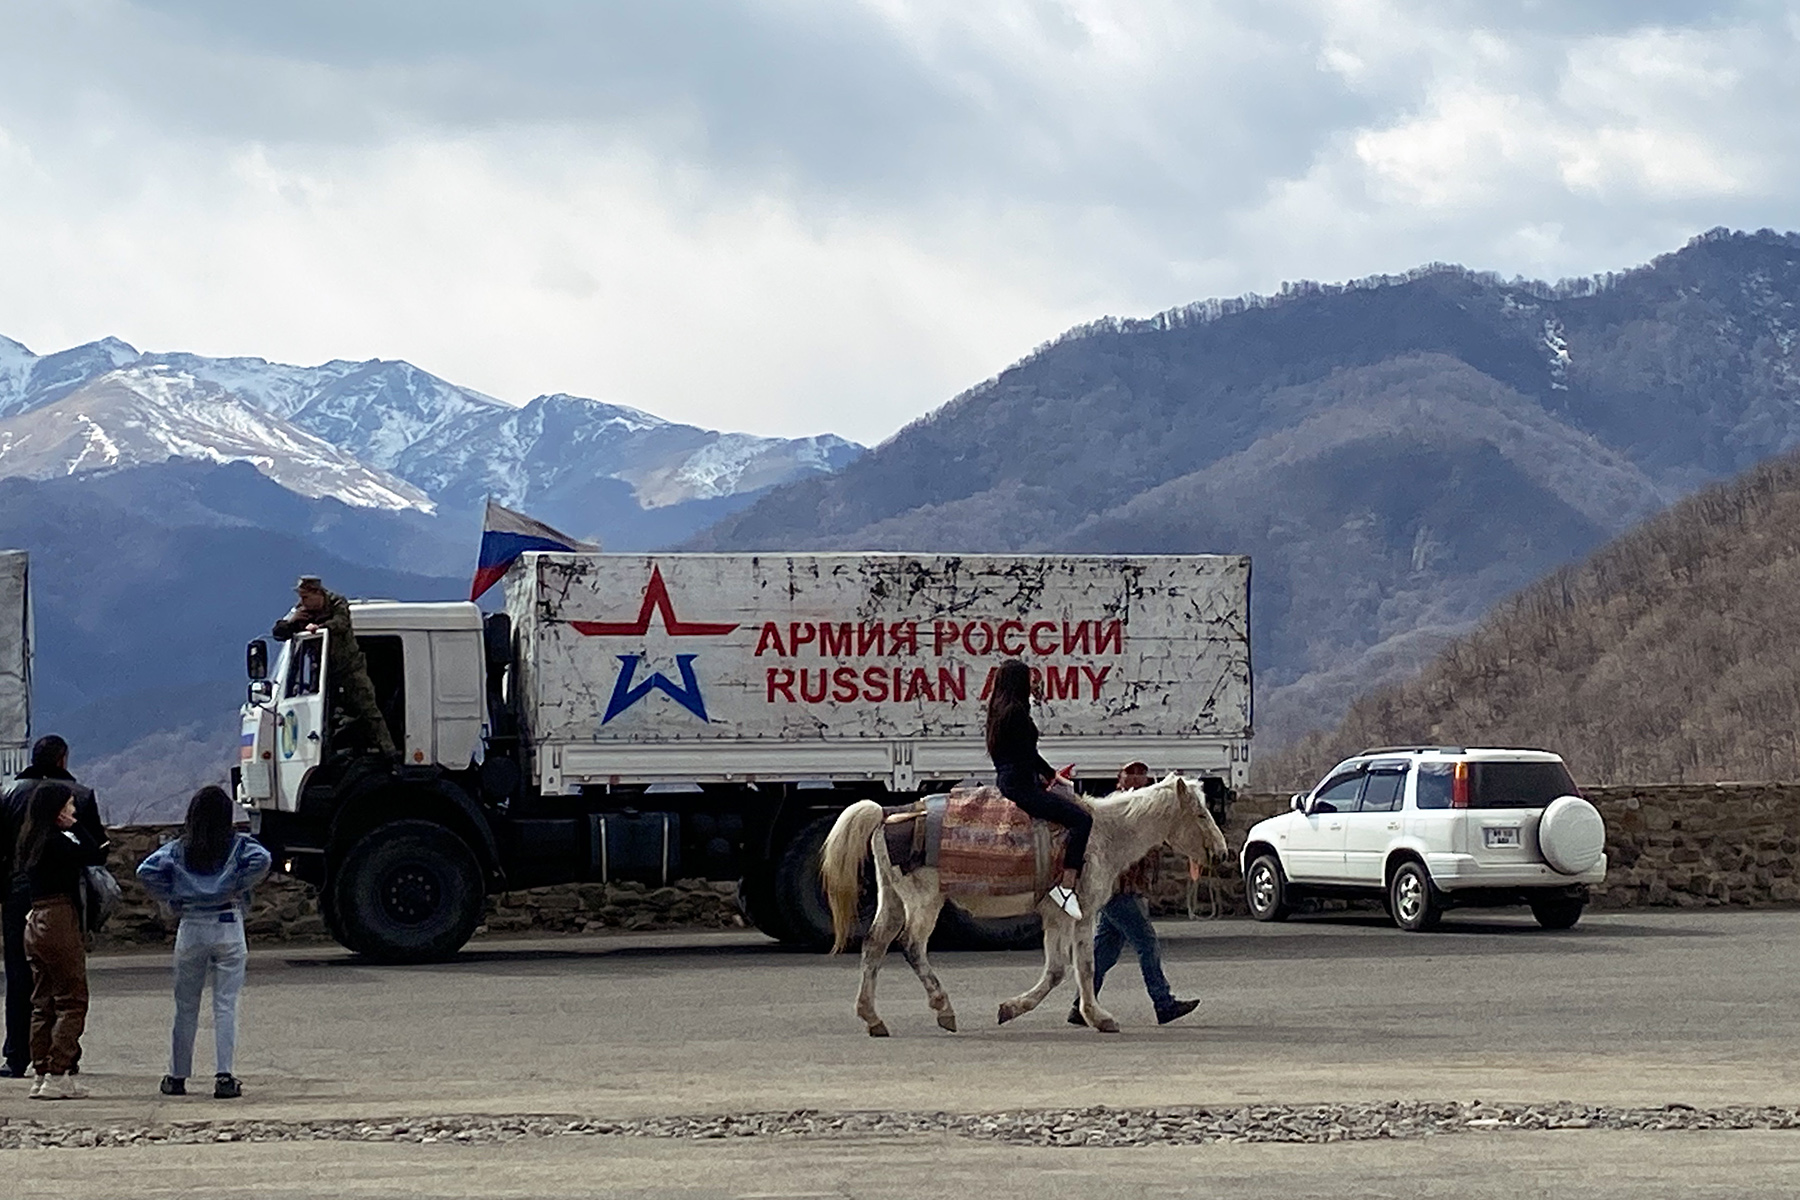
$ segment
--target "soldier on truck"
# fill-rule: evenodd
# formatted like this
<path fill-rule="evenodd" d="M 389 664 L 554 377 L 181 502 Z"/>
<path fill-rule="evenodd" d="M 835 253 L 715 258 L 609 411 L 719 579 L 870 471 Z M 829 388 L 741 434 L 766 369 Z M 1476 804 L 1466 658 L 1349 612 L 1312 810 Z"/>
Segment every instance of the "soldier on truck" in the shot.
<path fill-rule="evenodd" d="M 297 602 L 293 609 L 273 625 L 272 637 L 284 642 L 301 633 L 322 630 L 328 632 L 328 673 L 333 687 L 337 725 L 351 743 L 392 757 L 397 751 L 380 708 L 363 654 L 354 635 L 350 603 L 343 597 L 325 589 L 319 576 L 301 576 L 295 586 Z"/>

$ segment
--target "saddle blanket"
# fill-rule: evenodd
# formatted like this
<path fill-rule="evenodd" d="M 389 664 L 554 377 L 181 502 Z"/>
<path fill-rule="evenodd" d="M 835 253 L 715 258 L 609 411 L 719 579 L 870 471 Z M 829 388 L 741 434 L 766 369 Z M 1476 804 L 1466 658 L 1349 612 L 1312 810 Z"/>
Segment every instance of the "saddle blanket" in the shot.
<path fill-rule="evenodd" d="M 992 786 L 956 789 L 949 794 L 928 797 L 916 804 L 886 809 L 888 821 L 884 828 L 890 860 L 905 874 L 926 866 L 937 868 L 943 893 L 953 896 L 986 896 L 1043 895 L 1062 868 L 1068 831 L 1052 823 L 1033 819 Z"/>

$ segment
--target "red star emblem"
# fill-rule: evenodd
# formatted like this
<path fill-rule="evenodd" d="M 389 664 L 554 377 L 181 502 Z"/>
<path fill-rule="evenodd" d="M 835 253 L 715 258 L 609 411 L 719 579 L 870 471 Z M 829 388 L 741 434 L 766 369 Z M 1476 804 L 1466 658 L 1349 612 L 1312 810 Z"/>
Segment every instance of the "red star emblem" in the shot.
<path fill-rule="evenodd" d="M 659 567 L 654 567 L 638 614 L 634 622 L 609 622 L 571 621 L 571 627 L 581 634 L 591 636 L 644 636 L 648 631 L 652 612 L 659 613 L 666 632 L 670 636 L 714 636 L 727 634 L 737 629 L 739 624 L 683 621 L 677 618 Z"/>

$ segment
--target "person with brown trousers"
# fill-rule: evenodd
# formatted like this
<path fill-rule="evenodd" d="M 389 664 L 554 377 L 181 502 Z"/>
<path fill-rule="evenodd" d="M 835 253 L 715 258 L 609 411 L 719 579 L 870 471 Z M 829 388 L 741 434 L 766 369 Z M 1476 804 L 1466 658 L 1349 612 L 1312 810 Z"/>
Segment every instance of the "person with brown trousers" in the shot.
<path fill-rule="evenodd" d="M 39 788 L 55 785 L 65 786 L 74 794 L 77 827 L 90 843 L 105 844 L 106 836 L 95 794 L 69 774 L 69 745 L 62 737 L 49 733 L 33 743 L 30 766 L 0 793 L 0 939 L 4 943 L 5 1013 L 4 1063 L 0 1063 L 0 1077 L 24 1078 L 31 1073 L 30 1040 L 33 982 L 24 942 L 31 899 L 28 877 L 16 852 L 31 796 Z"/>
<path fill-rule="evenodd" d="M 95 844 L 79 831 L 73 790 L 64 783 L 49 783 L 32 791 L 17 852 L 28 879 L 31 902 L 25 930 L 25 949 L 33 977 L 30 1047 L 35 1079 L 30 1095 L 32 1099 L 69 1099 L 87 1095 L 70 1073 L 79 1054 L 89 1003 L 85 943 L 78 906 L 84 868 L 105 864 L 107 845 Z"/>

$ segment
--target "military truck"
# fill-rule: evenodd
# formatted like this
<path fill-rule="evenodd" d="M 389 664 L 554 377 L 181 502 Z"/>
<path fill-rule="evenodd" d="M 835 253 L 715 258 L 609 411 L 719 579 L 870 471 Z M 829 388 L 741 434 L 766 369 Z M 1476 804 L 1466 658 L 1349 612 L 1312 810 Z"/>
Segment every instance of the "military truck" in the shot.
<path fill-rule="evenodd" d="M 750 922 L 778 939 L 807 945 L 829 942 L 831 924 L 816 882 L 819 844 L 839 810 L 864 796 L 890 804 L 991 774 L 981 727 L 991 672 L 1008 656 L 1025 659 L 1042 685 L 1043 753 L 1105 784 L 1125 761 L 1246 783 L 1252 721 L 1248 558 L 1232 556 L 1141 557 L 530 553 L 507 572 L 504 610 L 485 615 L 474 603 L 354 602 L 354 629 L 399 754 L 397 760 L 334 742 L 325 632 L 294 637 L 272 664 L 266 642 L 251 641 L 236 791 L 280 869 L 318 887 L 323 920 L 342 945 L 377 959 L 415 962 L 453 954 L 479 926 L 488 893 L 575 881 L 733 880 Z M 984 924 L 963 917 L 965 939 L 1003 945 L 1030 934 L 1019 922 Z"/>
<path fill-rule="evenodd" d="M 31 728 L 31 685 L 32 643 L 28 555 L 24 551 L 0 550 L 0 780 L 9 779 L 28 764 L 28 744 Z"/>

